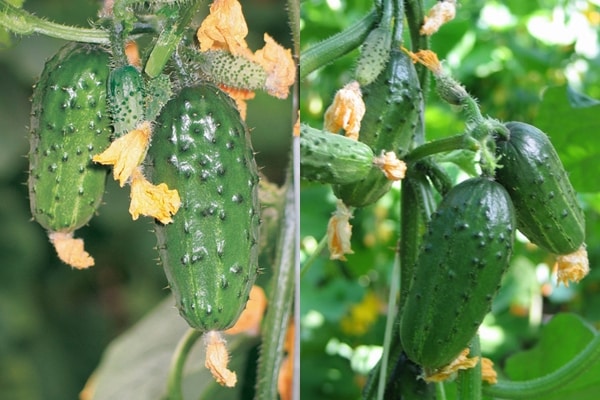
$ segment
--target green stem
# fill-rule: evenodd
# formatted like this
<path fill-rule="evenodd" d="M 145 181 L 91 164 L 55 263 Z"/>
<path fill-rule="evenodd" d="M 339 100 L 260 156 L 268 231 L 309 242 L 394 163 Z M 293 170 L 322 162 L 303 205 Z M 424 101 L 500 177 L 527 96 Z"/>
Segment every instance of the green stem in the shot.
<path fill-rule="evenodd" d="M 327 245 L 327 239 L 328 237 L 326 233 L 318 244 L 313 253 L 307 258 L 302 267 L 300 274 L 301 279 L 303 277 L 318 258 Z"/>
<path fill-rule="evenodd" d="M 314 45 L 302 52 L 300 62 L 300 79 L 304 79 L 307 75 L 321 67 L 322 67 L 339 58 L 358 47 L 364 40 L 378 19 L 377 11 L 373 10 L 371 12 L 351 26 L 339 33 L 328 38 L 321 42 Z"/>
<path fill-rule="evenodd" d="M 298 0 L 287 0 L 287 8 L 289 24 L 291 31 L 292 36 L 293 50 L 293 54 L 296 55 L 300 53 L 300 5 Z"/>
<path fill-rule="evenodd" d="M 463 400 L 481 400 L 482 381 L 481 360 L 481 354 L 479 336 L 476 334 L 471 342 L 470 347 L 469 357 L 480 357 L 475 367 L 465 370 L 460 371 L 457 378 L 457 382 L 458 394 L 457 398 Z"/>
<path fill-rule="evenodd" d="M 255 399 L 278 399 L 277 388 L 278 376 L 283 356 L 283 349 L 286 333 L 289 325 L 295 288 L 296 238 L 297 211 L 294 186 L 291 182 L 291 172 L 288 172 L 288 177 L 286 181 L 285 204 L 279 240 L 272 281 L 270 302 L 262 328 L 263 335 L 258 364 Z"/>
<path fill-rule="evenodd" d="M 600 335 L 596 335 L 588 345 L 583 350 L 567 363 L 553 372 L 541 377 L 524 381 L 506 381 L 500 380 L 497 384 L 484 386 L 483 391 L 484 395 L 491 397 L 506 399 L 522 399 L 541 398 L 559 390 L 586 371 L 594 364 L 600 361 Z"/>
<path fill-rule="evenodd" d="M 183 400 L 182 386 L 183 372 L 184 366 L 191 349 L 204 332 L 191 328 L 184 334 L 184 335 L 179 342 L 172 357 L 168 378 L 167 376 L 167 400 Z"/>
<path fill-rule="evenodd" d="M 23 35 L 29 35 L 37 33 L 56 38 L 72 41 L 95 43 L 109 43 L 109 33 L 102 30 L 67 26 L 48 21 L 38 17 L 24 10 L 14 6 L 4 0 L 0 0 L 0 25 L 12 32 Z"/>
<path fill-rule="evenodd" d="M 436 384 L 435 382 L 436 390 L 436 399 L 439 400 L 446 400 L 447 398 L 445 391 L 445 387 L 443 382 L 437 382 Z"/>
<path fill-rule="evenodd" d="M 441 139 L 431 141 L 417 147 L 406 155 L 403 160 L 406 162 L 413 162 L 438 153 L 447 152 L 455 150 L 464 149 L 475 151 L 479 150 L 479 146 L 478 142 L 471 140 L 468 135 L 460 134 Z"/>
<path fill-rule="evenodd" d="M 406 18 L 408 23 L 411 40 L 411 48 L 413 52 L 429 49 L 429 37 L 425 35 L 421 35 L 420 31 L 425 15 L 423 3 L 423 0 L 404 0 L 404 6 Z M 430 75 L 428 69 L 422 65 L 418 64 L 416 67 L 423 94 L 428 92 Z M 403 0 L 397 0 L 398 2 L 402 2 Z"/>

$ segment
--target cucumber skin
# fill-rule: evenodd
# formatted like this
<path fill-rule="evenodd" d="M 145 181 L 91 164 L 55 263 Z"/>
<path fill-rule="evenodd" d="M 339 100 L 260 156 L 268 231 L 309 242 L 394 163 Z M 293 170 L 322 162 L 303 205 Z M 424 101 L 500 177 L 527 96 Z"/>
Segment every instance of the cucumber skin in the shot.
<path fill-rule="evenodd" d="M 568 254 L 578 250 L 585 240 L 585 218 L 582 210 L 577 201 L 575 193 L 560 159 L 546 134 L 534 126 L 519 122 L 509 122 L 504 125 L 510 130 L 510 136 L 508 140 L 501 138 L 497 140 L 497 155 L 501 157 L 499 161 L 502 167 L 496 170 L 496 178 L 509 192 L 516 209 L 518 228 L 531 242 L 555 254 Z"/>
<path fill-rule="evenodd" d="M 467 347 L 491 306 L 492 301 L 511 257 L 516 227 L 515 211 L 508 193 L 501 185 L 486 178 L 473 178 L 459 184 L 451 189 L 432 216 L 423 240 L 409 294 L 402 312 L 400 327 L 401 342 L 409 358 L 424 367 L 426 371 L 432 371 L 453 361 L 463 349 Z"/>
<path fill-rule="evenodd" d="M 108 95 L 110 111 L 116 137 L 120 137 L 134 129 L 144 120 L 145 96 L 144 82 L 141 73 L 133 66 L 127 65 L 116 68 L 110 72 L 108 84 Z"/>
<path fill-rule="evenodd" d="M 366 111 L 362 121 L 359 136 L 360 141 L 370 146 L 376 156 L 383 151 L 394 151 L 400 160 L 412 148 L 415 142 L 422 105 L 422 98 L 418 79 L 414 65 L 406 53 L 398 49 L 392 49 L 389 63 L 385 71 L 371 84 L 363 87 L 363 98 L 365 102 Z M 392 184 L 380 171 L 374 169 L 363 179 L 355 183 L 334 186 L 334 194 L 348 206 L 363 207 L 372 204 L 388 192 Z"/>
<path fill-rule="evenodd" d="M 165 105 L 157 120 L 152 145 L 148 152 L 152 163 L 152 176 L 155 182 L 166 183 L 169 188 L 178 190 L 182 204 L 170 225 L 156 224 L 159 254 L 179 311 L 191 327 L 205 331 L 227 329 L 235 323 L 244 308 L 258 270 L 258 232 L 259 228 L 258 173 L 248 131 L 232 101 L 224 92 L 209 83 L 193 87 L 186 87 Z"/>
<path fill-rule="evenodd" d="M 366 176 L 373 167 L 374 154 L 370 147 L 365 144 L 341 135 L 315 129 L 305 125 L 301 125 L 300 146 L 301 177 L 307 180 L 325 183 L 332 183 L 343 184 L 357 181 Z"/>
<path fill-rule="evenodd" d="M 40 78 L 34 89 L 32 101 L 30 145 L 30 172 L 28 181 L 31 210 L 35 220 L 48 230 L 58 232 L 71 232 L 86 224 L 96 213 L 104 193 L 108 169 L 94 164 L 92 160 L 93 155 L 103 150 L 109 145 L 111 133 L 110 121 L 106 107 L 106 87 L 109 71 L 109 54 L 96 45 L 70 43 L 63 47 L 46 63 Z"/>

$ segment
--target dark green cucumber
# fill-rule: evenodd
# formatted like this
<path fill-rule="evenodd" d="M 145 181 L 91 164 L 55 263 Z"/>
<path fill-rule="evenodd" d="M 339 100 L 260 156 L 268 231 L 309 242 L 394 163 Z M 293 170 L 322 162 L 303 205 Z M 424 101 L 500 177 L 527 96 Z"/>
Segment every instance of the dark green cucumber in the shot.
<path fill-rule="evenodd" d="M 467 347 L 489 309 L 511 255 L 516 227 L 515 212 L 509 195 L 501 185 L 486 178 L 474 178 L 463 182 L 451 189 L 431 217 L 417 261 L 413 280 L 402 313 L 400 325 L 401 344 L 410 359 L 424 367 L 426 372 L 430 372 L 453 361 L 463 349 Z"/>
<path fill-rule="evenodd" d="M 119 137 L 129 132 L 137 127 L 145 118 L 144 112 L 145 102 L 144 83 L 140 72 L 134 66 L 128 65 L 118 67 L 110 72 L 108 87 L 108 97 L 111 116 L 113 123 L 115 135 Z"/>
<path fill-rule="evenodd" d="M 325 183 L 343 184 L 357 181 L 365 177 L 373 167 L 374 154 L 370 147 L 365 144 L 341 135 L 315 129 L 305 125 L 301 125 L 300 142 L 300 149 L 301 175 L 303 179 Z"/>
<path fill-rule="evenodd" d="M 551 252 L 558 254 L 568 254 L 577 250 L 585 241 L 585 222 L 583 212 L 577 201 L 574 189 L 558 156 L 547 135 L 535 127 L 521 122 L 507 122 L 506 126 L 510 132 L 510 138 L 497 138 L 497 154 L 500 158 L 499 162 L 502 167 L 496 170 L 496 178 L 508 191 L 513 201 L 517 214 L 518 228 L 533 243 Z"/>
<path fill-rule="evenodd" d="M 398 49 L 392 49 L 389 63 L 385 71 L 371 84 L 363 88 L 363 98 L 365 102 L 366 111 L 361 124 L 359 140 L 370 146 L 376 156 L 383 151 L 394 151 L 400 160 L 410 150 L 414 142 L 422 106 L 421 93 L 414 65 L 408 56 L 402 51 Z M 373 203 L 390 190 L 391 182 L 377 170 L 372 170 L 366 177 L 355 183 L 334 186 L 334 193 L 349 206 L 362 207 Z"/>
<path fill-rule="evenodd" d="M 248 131 L 231 99 L 211 83 L 183 89 L 165 105 L 156 122 L 153 140 L 149 153 L 153 167 L 152 176 L 155 182 L 165 182 L 169 188 L 177 190 L 181 199 L 181 207 L 169 225 L 155 224 L 161 261 L 180 313 L 190 326 L 202 330 L 225 330 L 233 325 L 244 308 L 257 273 L 259 214 L 257 191 L 259 179 Z"/>
<path fill-rule="evenodd" d="M 92 163 L 92 156 L 108 146 L 111 134 L 110 121 L 106 108 L 106 87 L 109 70 L 109 55 L 97 45 L 73 43 L 65 46 L 46 63 L 40 78 L 34 89 L 31 119 L 29 189 L 31 210 L 35 220 L 48 230 L 60 232 L 71 232 L 84 225 L 94 216 L 100 204 L 105 188 L 107 169 Z"/>

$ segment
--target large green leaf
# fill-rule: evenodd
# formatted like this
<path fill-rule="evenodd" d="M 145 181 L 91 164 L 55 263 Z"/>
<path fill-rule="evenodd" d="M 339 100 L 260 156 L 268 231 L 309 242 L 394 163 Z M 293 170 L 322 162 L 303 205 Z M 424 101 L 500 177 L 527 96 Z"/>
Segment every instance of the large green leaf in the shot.
<path fill-rule="evenodd" d="M 527 380 L 540 377 L 556 370 L 565 364 L 578 354 L 592 339 L 597 333 L 577 315 L 568 313 L 557 314 L 543 329 L 540 340 L 532 349 L 516 354 L 507 360 L 505 370 L 507 376 L 511 379 L 517 381 Z M 565 399 L 592 400 L 597 399 L 600 392 L 600 362 L 597 362 L 585 372 L 549 396 L 537 397 L 529 400 L 561 400 Z"/>
<path fill-rule="evenodd" d="M 600 165 L 597 160 L 600 153 L 600 137 L 598 128 L 600 124 L 600 103 L 574 91 L 566 86 L 550 87 L 545 91 L 538 115 L 533 124 L 548 134 L 562 161 L 573 185 L 578 192 L 590 193 L 600 191 L 600 180 L 596 178 L 600 173 Z"/>
<path fill-rule="evenodd" d="M 189 328 L 185 322 L 178 314 L 172 297 L 168 297 L 146 317 L 110 344 L 93 376 L 93 400 L 127 399 L 132 400 L 160 400 L 164 398 L 167 378 L 172 355 L 180 339 Z M 233 388 L 223 388 L 216 384 L 212 376 L 204 366 L 204 351 L 203 340 L 199 340 L 188 356 L 183 381 L 184 398 L 233 400 L 240 399 L 244 387 L 243 376 L 249 350 L 256 345 L 256 340 L 242 335 L 228 337 L 228 348 L 231 354 L 230 368 L 238 374 L 238 384 Z"/>

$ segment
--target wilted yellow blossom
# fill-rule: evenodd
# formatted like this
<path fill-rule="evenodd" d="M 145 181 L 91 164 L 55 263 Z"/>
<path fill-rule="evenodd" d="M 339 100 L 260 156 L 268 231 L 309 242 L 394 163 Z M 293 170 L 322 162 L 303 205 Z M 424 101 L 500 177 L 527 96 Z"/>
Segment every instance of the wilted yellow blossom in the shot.
<path fill-rule="evenodd" d="M 441 382 L 453 377 L 456 372 L 460 370 L 464 370 L 474 368 L 479 360 L 479 357 L 468 358 L 469 350 L 468 348 L 465 348 L 456 359 L 447 365 L 437 370 L 432 374 L 424 377 L 424 380 L 428 382 Z"/>
<path fill-rule="evenodd" d="M 439 75 L 443 73 L 442 65 L 437 56 L 437 54 L 430 50 L 421 50 L 416 53 L 414 53 L 407 49 L 403 47 L 401 49 L 411 58 L 414 63 L 419 63 L 423 65 L 431 71 L 435 75 Z"/>
<path fill-rule="evenodd" d="M 246 304 L 246 308 L 242 312 L 234 326 L 224 332 L 227 334 L 234 335 L 243 332 L 251 336 L 257 336 L 260 332 L 260 326 L 267 304 L 267 299 L 263 289 L 259 286 L 255 285 L 250 290 L 249 299 Z"/>
<path fill-rule="evenodd" d="M 84 269 L 94 265 L 94 260 L 84 249 L 84 241 L 81 239 L 75 239 L 72 232 L 49 232 L 49 238 L 55 249 L 60 260 L 73 267 L 79 269 Z"/>
<path fill-rule="evenodd" d="M 565 286 L 569 287 L 569 281 L 578 282 L 586 276 L 589 272 L 589 261 L 585 245 L 582 245 L 578 250 L 573 253 L 565 255 L 559 255 L 556 260 L 555 267 L 557 271 L 557 284 L 562 282 Z"/>
<path fill-rule="evenodd" d="M 330 259 L 334 260 L 335 259 L 346 260 L 344 254 L 353 254 L 350 241 L 352 233 L 352 227 L 349 222 L 349 219 L 352 218 L 352 212 L 346 207 L 342 201 L 338 201 L 337 205 L 337 209 L 329 220 L 327 232 L 328 238 L 328 246 L 330 254 Z"/>
<path fill-rule="evenodd" d="M 447 0 L 443 1 L 438 1 L 430 10 L 427 16 L 425 16 L 423 24 L 420 31 L 420 35 L 431 35 L 437 32 L 443 24 L 454 19 L 456 12 L 456 0 Z"/>
<path fill-rule="evenodd" d="M 141 215 L 151 216 L 164 224 L 172 223 L 172 217 L 178 210 L 182 202 L 176 189 L 169 190 L 166 184 L 162 183 L 158 185 L 151 184 L 143 175 L 139 167 L 134 170 L 132 175 L 131 186 L 131 201 L 129 211 L 134 221 Z"/>
<path fill-rule="evenodd" d="M 405 177 L 406 165 L 403 160 L 399 160 L 394 152 L 390 151 L 391 152 L 382 153 L 381 156 L 374 158 L 373 163 L 382 170 L 385 175 L 387 179 L 396 181 L 401 180 Z"/>
<path fill-rule="evenodd" d="M 197 36 L 200 46 L 200 51 L 217 50 L 224 50 L 228 51 L 234 55 L 243 55 L 247 56 L 251 53 L 245 40 L 248 33 L 248 28 L 242 12 L 241 4 L 236 0 L 216 0 L 211 4 L 209 15 L 204 19 L 197 32 Z"/>
<path fill-rule="evenodd" d="M 218 332 L 210 331 L 205 334 L 206 350 L 205 367 L 207 367 L 219 385 L 230 387 L 234 387 L 237 382 L 237 377 L 235 373 L 227 369 L 227 367 L 229 360 L 229 355 L 226 346 L 226 342 Z"/>
<path fill-rule="evenodd" d="M 143 161 L 149 145 L 151 134 L 151 127 L 149 122 L 142 122 L 137 128 L 125 135 L 116 139 L 104 152 L 93 157 L 93 161 L 105 165 L 113 165 L 113 173 L 114 179 L 119 181 L 122 188 L 134 171 Z"/>
<path fill-rule="evenodd" d="M 289 49 L 286 49 L 274 41 L 267 33 L 264 34 L 265 46 L 261 49 L 257 50 L 254 56 L 256 62 L 261 65 L 268 75 L 265 86 L 266 92 L 275 97 L 282 99 L 287 98 L 289 91 L 289 87 L 294 83 L 296 67 Z"/>
<path fill-rule="evenodd" d="M 365 113 L 366 109 L 362 96 L 359 83 L 354 80 L 346 85 L 336 93 L 333 102 L 328 108 L 325 113 L 324 129 L 330 132 L 337 133 L 340 129 L 344 129 L 346 136 L 356 140 L 358 139 L 362 119 Z"/>
<path fill-rule="evenodd" d="M 496 384 L 497 382 L 497 374 L 496 372 L 493 368 L 494 363 L 489 359 L 484 357 L 483 356 L 481 360 L 482 380 L 490 384 Z"/>

